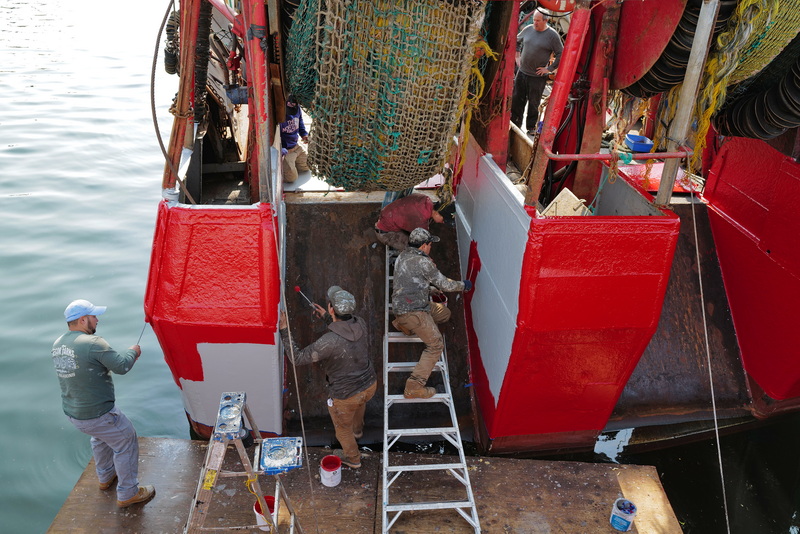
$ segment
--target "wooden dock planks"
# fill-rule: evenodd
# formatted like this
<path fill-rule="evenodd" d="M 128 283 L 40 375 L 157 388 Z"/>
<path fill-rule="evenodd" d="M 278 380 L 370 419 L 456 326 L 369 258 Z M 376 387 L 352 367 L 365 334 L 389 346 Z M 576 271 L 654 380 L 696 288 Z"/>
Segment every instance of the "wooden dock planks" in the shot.
<path fill-rule="evenodd" d="M 468 461 L 483 531 L 489 533 L 589 533 L 616 532 L 609 524 L 610 507 L 616 498 L 625 496 L 640 508 L 631 532 L 669 534 L 682 532 L 653 467 L 481 457 L 470 457 Z M 89 463 L 47 533 L 181 533 L 187 518 L 207 446 L 206 442 L 158 438 L 140 438 L 140 483 L 156 485 L 157 494 L 151 502 L 121 510 L 117 509 L 114 489 L 105 492 L 98 490 L 93 461 Z M 319 480 L 319 460 L 331 450 L 310 447 L 310 469 L 297 469 L 283 476 L 283 481 L 305 533 L 351 534 L 380 532 L 380 453 L 366 453 L 360 471 L 343 468 L 341 485 L 333 488 L 324 487 Z M 255 525 L 254 500 L 244 485 L 244 477 L 231 477 L 220 480 L 205 526 Z M 472 531 L 465 521 L 453 511 L 405 513 L 395 525 L 392 533 L 467 533 Z M 396 483 L 397 490 L 424 497 L 429 474 L 413 479 L 401 477 Z M 226 469 L 237 470 L 238 456 L 231 450 L 226 457 Z M 271 492 L 273 478 L 261 475 L 260 480 L 263 490 Z"/>

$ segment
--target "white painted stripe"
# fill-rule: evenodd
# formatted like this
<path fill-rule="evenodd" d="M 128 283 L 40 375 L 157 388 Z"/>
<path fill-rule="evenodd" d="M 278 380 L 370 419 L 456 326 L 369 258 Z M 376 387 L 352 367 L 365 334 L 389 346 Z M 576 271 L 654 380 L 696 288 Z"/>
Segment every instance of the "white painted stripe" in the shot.
<path fill-rule="evenodd" d="M 476 333 L 483 364 L 486 371 L 491 392 L 498 399 L 508 365 L 517 321 L 522 262 L 527 242 L 530 218 L 524 208 L 524 198 L 488 154 L 475 161 L 480 148 L 471 140 L 457 199 L 457 227 L 461 267 L 465 276 L 471 240 L 476 242 L 482 268 L 476 280 L 472 304 L 473 327 Z"/>

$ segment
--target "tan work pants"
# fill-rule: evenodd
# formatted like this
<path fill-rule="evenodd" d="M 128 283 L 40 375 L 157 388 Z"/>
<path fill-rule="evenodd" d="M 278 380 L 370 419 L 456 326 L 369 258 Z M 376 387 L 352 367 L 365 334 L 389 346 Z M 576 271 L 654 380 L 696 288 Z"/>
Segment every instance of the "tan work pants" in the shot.
<path fill-rule="evenodd" d="M 347 399 L 332 399 L 334 405 L 327 407 L 335 428 L 335 435 L 342 447 L 344 456 L 350 463 L 361 464 L 361 458 L 355 436 L 363 434 L 364 416 L 366 403 L 373 397 L 376 391 L 377 381 L 371 386 Z"/>
<path fill-rule="evenodd" d="M 443 338 L 437 324 L 445 322 L 450 318 L 451 312 L 447 307 L 439 303 L 431 303 L 431 312 L 419 311 L 410 312 L 397 317 L 393 323 L 397 328 L 410 335 L 417 335 L 425 344 L 425 348 L 421 355 L 420 359 L 412 372 L 412 376 L 424 381 L 428 379 L 444 348 Z"/>
<path fill-rule="evenodd" d="M 398 251 L 402 251 L 406 249 L 408 245 L 408 234 L 401 232 L 379 232 L 375 231 L 375 236 L 377 241 Z"/>
<path fill-rule="evenodd" d="M 288 149 L 288 153 L 283 158 L 283 180 L 288 183 L 296 181 L 299 172 L 308 171 L 309 167 L 307 162 L 308 154 L 304 147 L 298 143 L 295 147 Z"/>

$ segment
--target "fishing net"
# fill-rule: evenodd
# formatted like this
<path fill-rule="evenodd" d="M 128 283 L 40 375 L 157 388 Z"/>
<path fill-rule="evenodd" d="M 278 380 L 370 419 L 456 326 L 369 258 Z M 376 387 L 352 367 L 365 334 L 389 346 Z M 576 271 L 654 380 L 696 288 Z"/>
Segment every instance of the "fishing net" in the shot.
<path fill-rule="evenodd" d="M 484 11 L 484 2 L 475 0 L 302 0 L 295 13 L 287 45 L 287 74 L 289 88 L 313 119 L 309 148 L 309 163 L 314 173 L 332 186 L 361 191 L 381 190 L 398 191 L 416 185 L 440 172 L 470 96 L 470 81 L 474 51 Z"/>
<path fill-rule="evenodd" d="M 754 77 L 764 70 L 797 35 L 800 28 L 800 0 L 739 0 L 724 32 L 718 35 L 714 42 L 706 63 L 695 112 L 696 122 L 695 131 L 689 135 L 693 137 L 694 153 L 689 165 L 691 170 L 699 170 L 706 143 L 706 135 L 714 115 L 724 106 L 740 98 L 742 92 Z M 670 91 L 667 99 L 661 101 L 667 111 L 664 116 L 671 120 L 676 108 L 680 85 Z M 762 135 L 737 131 L 736 135 L 745 135 L 757 138 L 769 138 Z M 742 115 L 741 119 L 747 121 L 759 119 Z M 766 111 L 762 110 L 758 115 L 765 115 Z M 779 83 L 779 78 L 772 85 Z M 765 92 L 769 87 L 762 88 Z"/>
<path fill-rule="evenodd" d="M 734 84 L 742 81 L 758 73 L 774 59 L 798 33 L 800 29 L 800 0 L 777 0 L 769 3 L 769 16 L 761 17 L 754 20 L 754 28 L 739 55 L 738 65 L 728 81 L 729 84 Z"/>
<path fill-rule="evenodd" d="M 706 145 L 706 135 L 710 126 L 712 115 L 717 112 L 725 101 L 727 90 L 740 67 L 746 63 L 753 64 L 746 57 L 746 51 L 751 48 L 746 44 L 751 43 L 755 29 L 768 27 L 774 14 L 778 9 L 778 0 L 742 0 L 737 6 L 725 31 L 716 38 L 715 48 L 709 56 L 705 65 L 696 111 L 697 120 L 697 128 L 694 141 L 695 149 L 689 165 L 690 169 L 699 170 Z"/>

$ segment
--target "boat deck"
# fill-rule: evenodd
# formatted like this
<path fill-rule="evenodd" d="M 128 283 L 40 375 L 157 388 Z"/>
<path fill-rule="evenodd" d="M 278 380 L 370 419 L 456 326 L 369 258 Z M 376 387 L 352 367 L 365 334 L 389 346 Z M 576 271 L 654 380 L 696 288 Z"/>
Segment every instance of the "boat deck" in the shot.
<path fill-rule="evenodd" d="M 631 532 L 669 534 L 683 532 L 662 488 L 655 467 L 481 457 L 468 458 L 482 530 L 489 533 L 534 533 L 557 532 L 582 533 L 615 532 L 609 523 L 612 502 L 623 496 L 637 504 L 638 512 Z M 140 483 L 156 485 L 157 494 L 151 502 L 121 510 L 116 507 L 114 490 L 103 492 L 98 489 L 93 460 L 87 467 L 49 529 L 47 533 L 170 533 L 181 532 L 186 522 L 207 447 L 207 442 L 159 438 L 140 438 Z M 380 453 L 367 453 L 358 471 L 343 467 L 341 484 L 331 489 L 319 481 L 319 461 L 330 449 L 308 448 L 310 468 L 297 469 L 283 475 L 283 482 L 305 533 L 372 533 L 381 531 Z M 244 485 L 244 476 L 219 479 L 205 526 L 212 527 L 255 525 L 254 500 Z M 467 533 L 473 530 L 454 511 L 405 512 L 391 530 L 396 533 L 411 532 Z M 424 498 L 427 474 L 419 474 L 413 480 L 402 477 L 395 482 L 398 492 L 413 487 L 415 497 Z M 231 448 L 226 456 L 225 469 L 237 470 L 238 456 Z M 260 475 L 261 490 L 272 493 L 272 477 Z M 281 532 L 289 532 L 283 515 L 279 521 Z M 254 528 L 239 531 L 261 532 Z"/>

